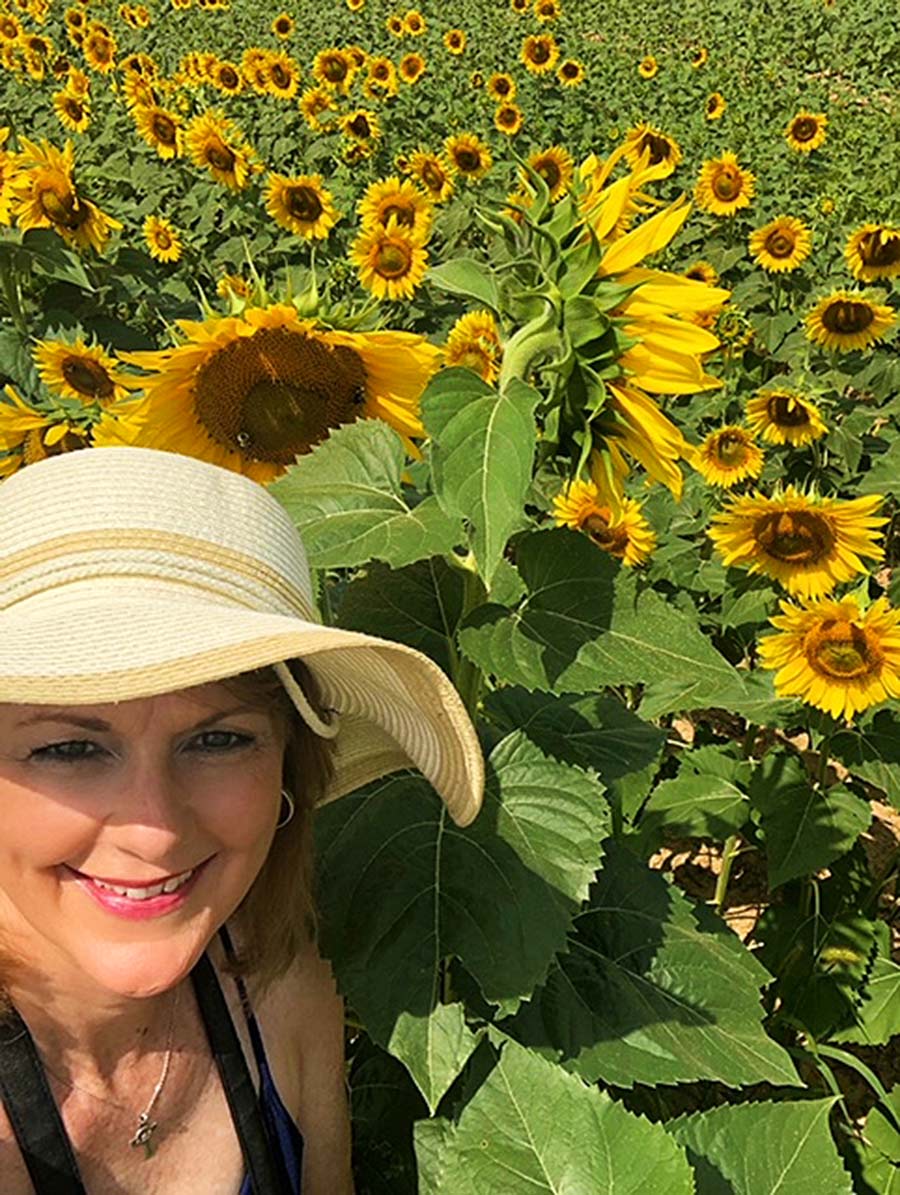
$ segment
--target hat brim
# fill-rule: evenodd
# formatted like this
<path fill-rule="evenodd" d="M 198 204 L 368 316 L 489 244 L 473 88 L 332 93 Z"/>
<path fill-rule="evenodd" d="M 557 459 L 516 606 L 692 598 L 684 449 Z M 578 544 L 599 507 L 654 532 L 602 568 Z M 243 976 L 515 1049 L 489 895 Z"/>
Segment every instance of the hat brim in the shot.
<path fill-rule="evenodd" d="M 472 822 L 481 805 L 485 767 L 478 739 L 455 688 L 436 663 L 414 649 L 376 637 L 280 615 L 272 615 L 198 599 L 186 586 L 183 598 L 174 588 L 127 578 L 116 579 L 123 592 L 111 594 L 109 577 L 97 589 L 87 580 L 42 592 L 0 612 L 0 637 L 3 641 L 0 702 L 65 705 L 116 702 L 185 689 L 287 659 L 301 658 L 315 675 L 325 707 L 339 711 L 340 729 L 333 740 L 335 773 L 322 802 L 333 800 L 381 776 L 408 766 L 419 769 L 442 797 L 453 820 L 462 827 Z"/>

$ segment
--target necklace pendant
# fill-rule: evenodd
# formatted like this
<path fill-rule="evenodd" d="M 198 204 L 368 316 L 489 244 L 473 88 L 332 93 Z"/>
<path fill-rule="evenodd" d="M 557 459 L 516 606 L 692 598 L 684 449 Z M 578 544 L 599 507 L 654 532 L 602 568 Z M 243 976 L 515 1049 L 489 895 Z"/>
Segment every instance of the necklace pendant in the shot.
<path fill-rule="evenodd" d="M 146 1159 L 152 1157 L 156 1149 L 151 1140 L 152 1135 L 158 1126 L 156 1121 L 150 1121 L 146 1112 L 142 1112 L 139 1117 L 139 1122 L 137 1130 L 130 1142 L 131 1147 L 144 1146 Z"/>

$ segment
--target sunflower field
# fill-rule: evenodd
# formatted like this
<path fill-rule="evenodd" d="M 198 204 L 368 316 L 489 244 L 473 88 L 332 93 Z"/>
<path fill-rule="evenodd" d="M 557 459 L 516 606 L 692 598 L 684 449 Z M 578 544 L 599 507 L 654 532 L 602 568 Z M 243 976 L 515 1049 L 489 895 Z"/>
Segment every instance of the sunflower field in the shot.
<path fill-rule="evenodd" d="M 325 621 L 401 641 L 427 653 L 451 676 L 479 728 L 489 775 L 484 809 L 470 826 L 455 825 L 424 777 L 403 771 L 322 809 L 316 827 L 322 944 L 345 996 L 356 1181 L 359 1195 L 628 1195 L 837 1195 L 900 1192 L 900 522 L 900 208 L 900 31 L 889 10 L 860 0 L 664 0 L 469 0 L 410 9 L 372 0 L 266 7 L 254 0 L 0 0 L 0 479 L 50 454 L 132 443 L 200 457 L 258 480 L 289 510 L 308 548 Z"/>

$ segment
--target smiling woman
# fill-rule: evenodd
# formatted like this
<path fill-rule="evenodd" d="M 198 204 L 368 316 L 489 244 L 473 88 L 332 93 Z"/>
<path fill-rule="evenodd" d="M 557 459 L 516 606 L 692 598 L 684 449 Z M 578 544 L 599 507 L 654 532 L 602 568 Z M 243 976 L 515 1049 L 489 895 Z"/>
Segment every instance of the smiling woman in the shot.
<path fill-rule="evenodd" d="M 0 636 L 0 791 L 4 820 L 0 857 L 0 1186 L 5 1195 L 191 1190 L 212 1195 L 344 1195 L 352 1189 L 343 1049 L 343 1008 L 328 964 L 318 953 L 312 891 L 312 825 L 315 806 L 400 768 L 419 767 L 461 826 L 473 820 L 482 801 L 483 767 L 478 741 L 455 691 L 442 672 L 420 653 L 385 640 L 324 626 L 317 620 L 303 546 L 284 508 L 255 481 L 204 461 L 147 448 L 113 447 L 47 458 L 20 471 L 0 486 Z"/>

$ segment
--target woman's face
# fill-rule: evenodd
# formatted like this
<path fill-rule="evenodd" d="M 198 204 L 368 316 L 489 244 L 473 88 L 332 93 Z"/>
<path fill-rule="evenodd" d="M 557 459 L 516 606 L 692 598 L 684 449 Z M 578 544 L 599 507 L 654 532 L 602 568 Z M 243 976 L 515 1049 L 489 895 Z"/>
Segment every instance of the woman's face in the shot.
<path fill-rule="evenodd" d="M 168 989 L 188 972 L 220 925 L 231 915 L 253 883 L 268 853 L 279 812 L 284 739 L 269 712 L 246 708 L 221 685 L 214 683 L 163 695 L 113 703 L 78 706 L 0 704 L 0 943 L 37 973 L 71 981 L 72 990 L 98 985 L 113 995 L 146 996 Z M 193 871 L 183 889 L 144 900 L 98 888 L 96 879 L 134 888 L 162 882 Z"/>

